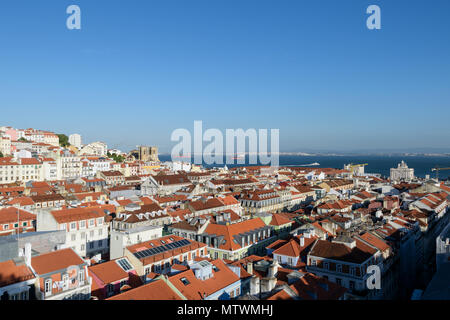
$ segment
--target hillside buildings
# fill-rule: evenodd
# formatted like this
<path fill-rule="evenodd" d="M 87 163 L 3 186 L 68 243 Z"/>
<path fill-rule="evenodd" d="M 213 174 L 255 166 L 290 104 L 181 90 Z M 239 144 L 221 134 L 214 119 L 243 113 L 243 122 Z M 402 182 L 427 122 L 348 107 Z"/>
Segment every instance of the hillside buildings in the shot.
<path fill-rule="evenodd" d="M 109 299 L 243 300 L 343 300 L 410 299 L 416 288 L 425 292 L 424 297 L 435 297 L 442 292 L 441 282 L 445 281 L 449 248 L 448 237 L 450 186 L 441 181 L 417 179 L 404 162 L 392 171 L 391 179 L 364 174 L 354 178 L 352 169 L 280 167 L 276 169 L 259 166 L 228 168 L 212 168 L 157 161 L 157 150 L 144 146 L 123 157 L 107 155 L 106 145 L 100 142 L 66 148 L 55 145 L 55 134 L 41 130 L 0 127 L 3 143 L 6 157 L 0 159 L 0 296 L 5 300 Z M 379 272 L 381 287 L 377 289 L 370 285 L 375 271 Z"/>

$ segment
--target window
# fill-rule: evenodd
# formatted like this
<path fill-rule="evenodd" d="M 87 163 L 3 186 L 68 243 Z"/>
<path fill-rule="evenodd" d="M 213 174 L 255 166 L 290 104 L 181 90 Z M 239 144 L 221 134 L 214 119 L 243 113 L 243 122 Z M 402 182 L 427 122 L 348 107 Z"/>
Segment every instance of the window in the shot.
<path fill-rule="evenodd" d="M 28 292 L 26 291 L 22 291 L 20 294 L 20 300 L 28 300 Z"/>
<path fill-rule="evenodd" d="M 71 237 L 71 241 L 75 241 L 76 239 L 76 234 L 72 234 Z"/>
<path fill-rule="evenodd" d="M 22 226 L 27 226 L 27 222 L 23 222 Z"/>
<path fill-rule="evenodd" d="M 89 226 L 94 226 L 94 219 L 90 219 L 92 220 L 89 220 Z"/>
<path fill-rule="evenodd" d="M 342 266 L 343 265 L 339 264 L 337 266 L 337 272 L 342 272 Z"/>
<path fill-rule="evenodd" d="M 92 231 L 94 230 L 90 231 L 90 237 L 93 238 L 94 236 L 94 231 Z"/>
<path fill-rule="evenodd" d="M 84 233 L 83 231 L 81 234 L 81 239 L 85 239 L 86 235 L 85 231 Z"/>
<path fill-rule="evenodd" d="M 338 278 L 336 278 L 336 282 L 338 285 L 342 285 L 342 279 Z"/>
<path fill-rule="evenodd" d="M 51 279 L 47 279 L 45 282 L 45 292 L 46 294 L 50 294 L 51 293 L 52 285 L 52 281 Z"/>
<path fill-rule="evenodd" d="M 68 274 L 64 274 L 62 279 L 63 283 L 63 289 L 66 290 L 68 289 L 69 282 L 69 278 Z"/>
<path fill-rule="evenodd" d="M 106 288 L 107 288 L 107 293 L 110 294 L 113 292 L 113 285 L 112 284 L 108 284 Z"/>
<path fill-rule="evenodd" d="M 80 250 L 83 251 L 85 250 L 85 246 L 83 243 L 80 247 Z"/>
<path fill-rule="evenodd" d="M 71 230 L 77 229 L 76 228 L 76 223 L 74 222 L 72 223 L 71 224 L 71 228 L 70 226 Z"/>
<path fill-rule="evenodd" d="M 180 279 L 183 284 L 186 285 L 190 284 L 190 282 L 184 277 Z"/>
<path fill-rule="evenodd" d="M 355 288 L 355 282 L 353 281 L 349 281 L 349 288 L 350 290 L 354 290 Z"/>
<path fill-rule="evenodd" d="M 83 270 L 80 270 L 79 273 L 79 282 L 82 283 L 83 283 L 85 279 L 85 275 Z"/>
<path fill-rule="evenodd" d="M 9 224 L 5 224 L 3 227 L 4 231 L 5 230 L 9 229 Z"/>
<path fill-rule="evenodd" d="M 99 229 L 98 231 L 98 235 L 101 236 L 102 236 L 102 229 Z M 138 235 L 138 237 L 139 237 L 139 236 Z M 139 239 L 138 238 L 138 240 L 139 240 Z"/>
<path fill-rule="evenodd" d="M 86 223 L 83 219 L 83 221 L 80 221 L 80 228 L 85 228 L 86 227 Z"/>
<path fill-rule="evenodd" d="M 97 221 L 97 225 L 102 225 L 103 223 L 102 217 L 101 219 L 100 217 Z"/>
<path fill-rule="evenodd" d="M 94 247 L 94 242 L 90 242 L 89 245 L 89 249 L 93 249 Z"/>
<path fill-rule="evenodd" d="M 101 239 L 100 241 L 99 239 L 98 243 L 98 247 L 102 247 L 103 244 Z"/>

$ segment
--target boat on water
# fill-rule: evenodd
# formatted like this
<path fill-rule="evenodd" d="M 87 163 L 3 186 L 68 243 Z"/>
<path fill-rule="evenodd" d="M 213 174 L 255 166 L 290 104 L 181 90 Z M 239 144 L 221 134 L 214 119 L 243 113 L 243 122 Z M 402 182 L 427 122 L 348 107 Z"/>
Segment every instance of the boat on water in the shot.
<path fill-rule="evenodd" d="M 302 167 L 318 166 L 321 164 L 316 162 L 314 163 L 309 164 L 297 165 L 286 165 L 284 166 L 296 167 L 300 167 L 304 166 Z"/>

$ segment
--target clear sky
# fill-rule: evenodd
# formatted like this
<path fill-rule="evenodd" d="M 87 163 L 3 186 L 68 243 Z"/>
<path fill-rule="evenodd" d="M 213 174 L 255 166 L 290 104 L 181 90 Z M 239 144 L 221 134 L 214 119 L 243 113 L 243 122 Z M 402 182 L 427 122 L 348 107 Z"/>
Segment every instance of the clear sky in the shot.
<path fill-rule="evenodd" d="M 170 141 L 170 133 L 177 128 L 193 129 L 193 120 L 202 120 L 204 128 L 280 128 L 280 151 L 327 150 L 348 150 L 390 148 L 450 147 L 450 1 L 376 0 L 157 0 L 1 0 L 0 5 L 0 124 L 23 128 L 34 127 L 68 134 L 81 133 L 85 142 L 103 140 L 110 146 L 127 150 L 138 144 L 158 145 L 161 151 L 169 151 L 175 143 Z M 72 4 L 80 5 L 82 15 L 82 30 L 68 30 L 66 8 Z M 381 30 L 368 30 L 366 9 L 371 3 L 381 7 Z"/>

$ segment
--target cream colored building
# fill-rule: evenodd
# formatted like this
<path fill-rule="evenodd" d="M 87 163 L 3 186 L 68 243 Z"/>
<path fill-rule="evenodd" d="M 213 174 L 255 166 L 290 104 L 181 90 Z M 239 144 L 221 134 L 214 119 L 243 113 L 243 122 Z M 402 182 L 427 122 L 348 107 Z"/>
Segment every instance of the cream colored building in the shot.
<path fill-rule="evenodd" d="M 43 164 L 38 160 L 34 158 L 24 158 L 17 160 L 10 158 L 0 158 L 0 184 L 5 184 L 17 182 L 23 183 L 29 181 L 44 181 L 44 175 Z"/>
<path fill-rule="evenodd" d="M 3 155 L 4 156 L 11 155 L 11 139 L 8 137 L 0 137 L 0 151 Z"/>
<path fill-rule="evenodd" d="M 390 171 L 390 180 L 393 181 L 410 181 L 414 179 L 414 169 L 412 168 L 408 168 L 407 164 L 402 160 L 402 162 L 398 164 L 398 168 L 391 168 Z"/>

